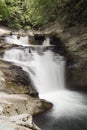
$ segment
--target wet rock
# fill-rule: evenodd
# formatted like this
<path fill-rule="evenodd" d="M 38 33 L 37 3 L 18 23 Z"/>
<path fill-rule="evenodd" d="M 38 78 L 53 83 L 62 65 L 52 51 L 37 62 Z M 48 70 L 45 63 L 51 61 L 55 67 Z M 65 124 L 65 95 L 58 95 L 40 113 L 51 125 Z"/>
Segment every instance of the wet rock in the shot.
<path fill-rule="evenodd" d="M 44 35 L 38 34 L 34 34 L 34 36 L 35 40 L 42 41 L 46 40 L 45 39 L 45 35 L 43 34 Z"/>
<path fill-rule="evenodd" d="M 34 86 L 33 86 L 28 74 L 23 70 L 22 69 L 21 67 L 14 65 L 11 63 L 6 62 L 4 61 L 0 61 L 0 70 L 2 70 L 2 72 L 4 75 L 5 76 L 1 76 L 5 79 L 6 84 L 6 88 L 4 90 L 8 93 L 22 93 L 29 94 L 29 95 L 37 97 L 38 96 L 38 92 L 35 90 Z"/>
<path fill-rule="evenodd" d="M 33 45 L 42 45 L 42 44 L 45 39 L 45 35 L 41 34 L 35 34 L 30 36 L 29 37 L 29 43 Z"/>
<path fill-rule="evenodd" d="M 42 112 L 41 113 L 47 112 L 46 111 L 51 109 L 53 106 L 53 104 L 49 102 L 49 104 L 47 101 L 42 99 L 41 102 L 42 100 L 41 109 L 42 107 Z"/>
<path fill-rule="evenodd" d="M 4 76 L 4 74 L 1 70 L 0 72 L 0 91 L 4 91 L 6 87 L 6 82 Z"/>

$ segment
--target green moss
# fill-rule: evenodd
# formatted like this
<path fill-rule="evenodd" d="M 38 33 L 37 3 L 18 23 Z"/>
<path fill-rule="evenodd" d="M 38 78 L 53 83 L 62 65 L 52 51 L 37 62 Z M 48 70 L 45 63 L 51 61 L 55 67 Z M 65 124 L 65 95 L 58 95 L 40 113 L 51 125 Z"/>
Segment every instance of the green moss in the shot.
<path fill-rule="evenodd" d="M 14 93 L 22 93 L 20 94 L 25 93 L 29 93 L 29 89 L 25 88 L 25 86 L 18 86 L 17 84 L 10 82 L 7 83 L 7 88 L 13 92 Z"/>

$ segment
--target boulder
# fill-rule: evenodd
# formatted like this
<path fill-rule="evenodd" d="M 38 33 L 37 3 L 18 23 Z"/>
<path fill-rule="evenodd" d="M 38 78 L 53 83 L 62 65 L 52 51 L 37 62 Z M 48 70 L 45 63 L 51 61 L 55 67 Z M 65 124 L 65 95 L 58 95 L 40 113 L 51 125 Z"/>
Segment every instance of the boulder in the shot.
<path fill-rule="evenodd" d="M 27 114 L 34 115 L 43 113 L 51 109 L 53 105 L 52 104 L 52 103 L 46 101 L 38 98 L 32 97 L 28 95 L 24 94 L 11 94 L 1 93 L 0 91 L 0 115 L 5 116 L 9 116 L 7 117 L 12 116 L 13 116 L 26 113 Z"/>
<path fill-rule="evenodd" d="M 21 114 L 21 115 L 9 117 L 4 116 L 0 116 L 0 130 L 8 130 L 6 129 L 13 130 L 42 130 L 34 124 L 33 120 L 31 115 L 27 114 Z"/>
<path fill-rule="evenodd" d="M 1 79 L 3 78 L 5 81 L 4 80 L 5 84 L 4 82 L 5 85 L 3 85 L 3 90 L 4 88 L 3 92 L 4 91 L 11 94 L 13 93 L 28 94 L 35 97 L 38 97 L 38 93 L 35 89 L 34 86 L 33 86 L 28 74 L 20 67 L 12 64 L 12 63 L 7 62 L 3 61 L 0 61 L 0 70 L 2 70 L 2 72 L 0 72 L 4 74 L 1 74 Z M 1 84 L 0 88 L 1 86 L 0 91 L 2 87 L 2 86 Z"/>

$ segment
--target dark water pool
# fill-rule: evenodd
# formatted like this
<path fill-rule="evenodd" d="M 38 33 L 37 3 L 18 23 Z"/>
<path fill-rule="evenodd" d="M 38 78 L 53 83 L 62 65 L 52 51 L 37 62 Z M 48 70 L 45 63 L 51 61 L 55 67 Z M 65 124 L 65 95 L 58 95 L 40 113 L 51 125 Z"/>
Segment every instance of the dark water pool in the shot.
<path fill-rule="evenodd" d="M 73 118 L 69 117 L 63 117 L 56 119 L 52 117 L 44 115 L 40 115 L 36 117 L 35 116 L 34 120 L 37 125 L 43 130 L 87 130 L 87 116 L 74 117 Z M 85 114 L 87 115 L 87 113 Z"/>
<path fill-rule="evenodd" d="M 68 116 L 63 115 L 63 114 L 62 112 L 60 117 L 59 118 L 56 112 L 56 115 L 52 115 L 52 110 L 47 113 L 39 115 L 35 117 L 34 118 L 35 123 L 43 130 L 87 130 L 87 93 L 82 92 L 78 92 L 82 97 L 83 98 L 82 103 L 80 101 L 79 104 L 84 104 L 84 107 L 86 107 L 86 109 L 82 109 L 80 112 L 79 111 L 79 108 L 76 110 L 76 114 L 75 114 L 72 113 L 73 111 L 70 113 L 69 111 Z M 67 109 L 68 110 L 70 109 L 74 109 L 70 106 L 69 107 L 71 108 Z M 65 108 L 63 108 L 65 111 L 67 110 Z M 75 103 L 72 105 L 76 105 Z M 79 112 L 79 114 L 77 114 L 78 112 Z"/>

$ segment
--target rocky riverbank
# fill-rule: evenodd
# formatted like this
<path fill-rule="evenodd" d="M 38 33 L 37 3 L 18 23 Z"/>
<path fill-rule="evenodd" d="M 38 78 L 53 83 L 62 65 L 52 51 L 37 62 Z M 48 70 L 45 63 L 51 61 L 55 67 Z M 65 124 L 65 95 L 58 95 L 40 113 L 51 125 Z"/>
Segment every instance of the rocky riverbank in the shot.
<path fill-rule="evenodd" d="M 33 120 L 32 115 L 41 114 L 39 113 L 45 112 L 46 108 L 46 104 L 48 107 L 48 103 L 46 101 L 38 99 L 39 98 L 35 98 L 25 94 L 8 94 L 0 92 L 0 130 L 7 130 L 5 129 L 14 130 L 40 130 L 40 128 L 39 128 L 34 124 Z M 50 107 L 51 103 L 49 106 Z"/>
<path fill-rule="evenodd" d="M 34 124 L 33 120 L 33 116 L 39 114 L 43 113 L 51 109 L 53 105 L 51 103 L 39 98 L 39 95 L 36 89 L 33 85 L 30 79 L 28 74 L 19 66 L 17 66 L 10 62 L 2 61 L 3 56 L 6 50 L 13 48 L 22 48 L 22 46 L 20 45 L 11 44 L 7 44 L 4 42 L 4 38 L 1 38 L 4 37 L 6 35 L 10 35 L 12 31 L 0 29 L 0 33 L 1 37 L 0 41 L 0 130 L 8 130 L 6 129 L 13 130 L 41 130 Z"/>
<path fill-rule="evenodd" d="M 39 130 L 39 128 L 33 123 L 32 116 L 33 115 L 39 114 L 51 109 L 52 108 L 52 104 L 43 100 L 39 99 L 39 95 L 37 91 L 32 84 L 32 83 L 29 77 L 25 71 L 20 67 L 12 64 L 11 62 L 9 63 L 5 61 L 0 60 L 0 96 L 1 99 L 0 108 L 1 113 L 0 118 L 0 123 L 3 125 L 0 125 L 3 130 L 5 130 L 4 126 L 8 126 L 9 130 L 21 129 L 26 130 L 30 129 L 31 130 Z M 66 87 L 72 89 L 87 90 L 87 78 L 86 73 L 87 75 L 87 69 L 86 65 L 87 61 L 87 47 L 86 49 L 87 43 L 87 27 L 85 27 L 81 25 L 71 27 L 71 28 L 63 26 L 63 23 L 59 21 L 54 22 L 46 25 L 39 30 L 41 31 L 36 31 L 24 33 L 19 33 L 16 35 L 20 36 L 27 35 L 31 38 L 29 40 L 30 44 L 42 44 L 44 39 L 48 37 L 50 38 L 50 44 L 55 45 L 54 50 L 57 53 L 59 53 L 65 57 L 66 61 L 66 74 L 65 72 L 66 78 Z M 10 44 L 6 44 L 4 41 L 4 37 L 2 36 L 8 35 L 12 35 L 11 31 L 5 33 L 1 33 L 0 31 L 1 38 L 0 43 L 0 58 L 2 59 L 3 56 L 6 50 L 8 50 L 12 48 L 19 48 L 23 49 L 21 45 Z"/>

